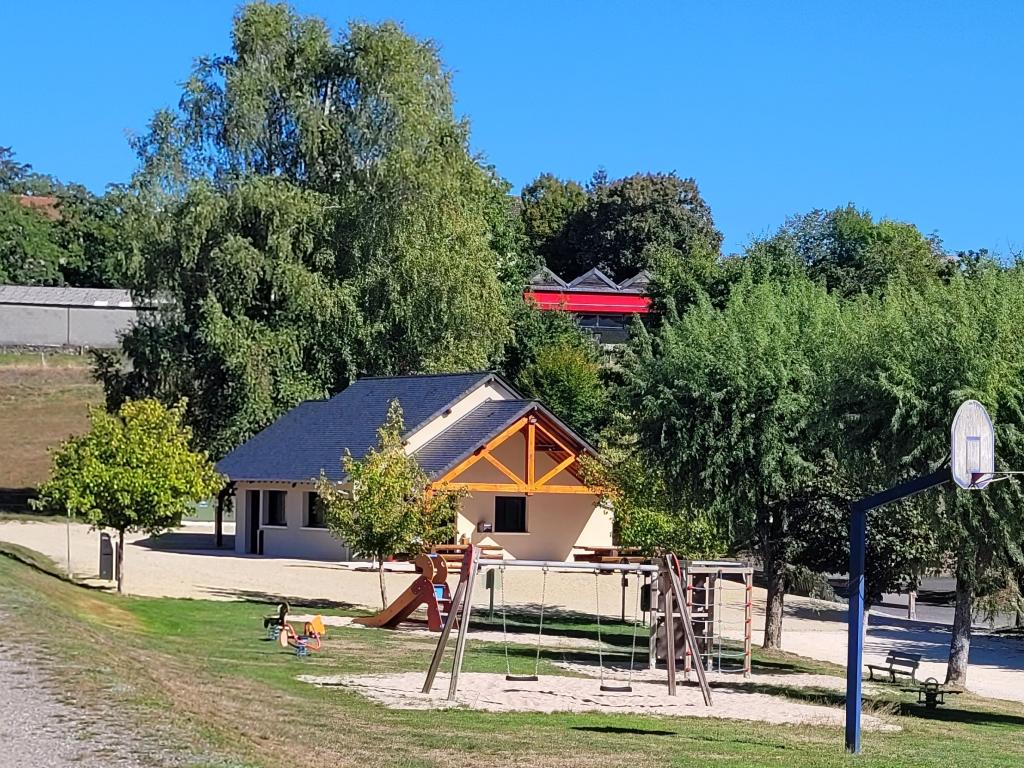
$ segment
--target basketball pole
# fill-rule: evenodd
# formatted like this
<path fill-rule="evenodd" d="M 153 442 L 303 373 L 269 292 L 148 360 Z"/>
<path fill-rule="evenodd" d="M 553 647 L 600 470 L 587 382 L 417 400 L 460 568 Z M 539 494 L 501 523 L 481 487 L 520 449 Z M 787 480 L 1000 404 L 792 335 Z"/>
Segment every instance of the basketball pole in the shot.
<path fill-rule="evenodd" d="M 846 752 L 857 754 L 861 751 L 862 676 L 863 662 L 866 538 L 868 513 L 887 504 L 899 501 L 950 481 L 951 469 L 947 466 L 930 473 L 907 481 L 884 491 L 851 503 L 849 587 L 848 639 L 845 745 Z"/>

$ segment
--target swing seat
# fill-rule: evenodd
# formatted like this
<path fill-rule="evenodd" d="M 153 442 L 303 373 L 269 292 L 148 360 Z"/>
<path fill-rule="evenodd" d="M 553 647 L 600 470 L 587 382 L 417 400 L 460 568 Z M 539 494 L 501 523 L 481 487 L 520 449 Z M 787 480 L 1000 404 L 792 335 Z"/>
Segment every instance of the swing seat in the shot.
<path fill-rule="evenodd" d="M 507 674 L 505 680 L 513 682 L 539 682 L 539 677 L 536 675 L 515 675 Z"/>
<path fill-rule="evenodd" d="M 602 684 L 600 687 L 600 691 L 604 692 L 621 693 L 632 693 L 633 689 L 631 685 L 627 685 L 619 686 Z"/>

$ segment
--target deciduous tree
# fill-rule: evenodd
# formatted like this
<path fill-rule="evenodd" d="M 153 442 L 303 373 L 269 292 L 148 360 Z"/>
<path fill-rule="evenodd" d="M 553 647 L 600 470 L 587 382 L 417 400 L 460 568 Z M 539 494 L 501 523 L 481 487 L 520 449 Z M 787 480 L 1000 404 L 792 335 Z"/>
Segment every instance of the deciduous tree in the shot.
<path fill-rule="evenodd" d="M 388 606 L 383 567 L 386 560 L 398 553 L 417 554 L 432 545 L 449 540 L 452 536 L 462 494 L 446 488 L 429 488 L 427 476 L 412 457 L 406 454 L 402 441 L 404 429 L 401 408 L 395 400 L 391 405 L 386 419 L 378 432 L 378 446 L 369 450 L 364 457 L 357 459 L 347 453 L 341 460 L 346 479 L 341 486 L 322 476 L 317 485 L 317 493 L 325 508 L 327 523 L 332 532 L 357 554 L 377 560 L 382 607 Z"/>
<path fill-rule="evenodd" d="M 39 490 L 39 506 L 83 519 L 95 528 L 110 528 L 118 532 L 117 590 L 123 591 L 124 533 L 139 531 L 155 535 L 180 524 L 182 517 L 194 503 L 214 495 L 221 488 L 222 480 L 205 454 L 192 449 L 192 432 L 182 424 L 183 403 L 169 409 L 154 400 L 127 401 L 114 415 L 96 407 L 90 413 L 91 428 L 88 433 L 68 440 L 54 453 L 52 474 Z"/>
<path fill-rule="evenodd" d="M 708 510 L 734 550 L 752 551 L 761 559 L 768 584 L 768 603 L 764 647 L 780 647 L 784 597 L 789 567 L 803 556 L 804 544 L 795 534 L 796 520 L 813 512 L 814 505 L 839 503 L 827 476 L 829 457 L 818 436 L 816 418 L 835 351 L 835 337 L 840 320 L 838 303 L 806 278 L 783 283 L 773 281 L 757 283 L 748 278 L 736 285 L 723 309 L 717 309 L 705 298 L 679 319 L 669 319 L 653 340 L 642 340 L 627 363 L 627 386 L 639 439 L 638 447 L 647 462 L 659 467 L 669 492 L 692 508 Z"/>
<path fill-rule="evenodd" d="M 1024 466 L 1024 338 L 1019 331 L 1024 323 L 1024 276 L 1019 268 L 982 270 L 970 278 L 957 277 L 947 285 L 926 285 L 922 291 L 893 285 L 881 301 L 862 300 L 852 327 L 861 331 L 851 344 L 852 357 L 835 389 L 846 419 L 838 433 L 845 437 L 851 457 L 862 456 L 863 466 L 873 468 L 875 491 L 915 473 L 924 473 L 950 452 L 949 427 L 958 406 L 969 397 L 986 405 L 996 425 L 997 467 Z M 1024 495 L 1017 480 L 1006 480 L 981 491 L 964 491 L 952 487 L 917 498 L 929 510 L 925 523 L 932 528 L 941 552 L 949 553 L 955 564 L 957 595 L 947 680 L 955 684 L 965 683 L 975 597 L 1005 587 L 1024 564 L 1020 546 L 1024 533 Z"/>

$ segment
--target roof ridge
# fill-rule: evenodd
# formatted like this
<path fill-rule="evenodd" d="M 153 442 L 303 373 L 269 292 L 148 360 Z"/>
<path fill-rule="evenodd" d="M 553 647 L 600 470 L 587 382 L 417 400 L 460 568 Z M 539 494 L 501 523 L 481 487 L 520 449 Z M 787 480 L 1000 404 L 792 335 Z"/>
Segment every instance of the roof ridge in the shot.
<path fill-rule="evenodd" d="M 356 379 L 353 384 L 360 381 L 371 380 L 405 379 L 424 378 L 452 377 L 459 376 L 475 376 L 496 375 L 496 372 L 491 370 L 478 370 L 476 371 L 454 372 L 443 373 L 441 372 L 432 373 L 412 374 L 386 375 L 368 376 L 361 376 Z"/>

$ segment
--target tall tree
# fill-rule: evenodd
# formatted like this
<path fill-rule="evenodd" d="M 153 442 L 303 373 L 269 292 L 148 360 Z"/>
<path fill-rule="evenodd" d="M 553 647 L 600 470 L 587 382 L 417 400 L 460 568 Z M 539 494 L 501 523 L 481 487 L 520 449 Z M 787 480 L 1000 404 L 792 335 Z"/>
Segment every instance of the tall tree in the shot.
<path fill-rule="evenodd" d="M 526 396 L 540 400 L 588 439 L 595 440 L 609 417 L 609 385 L 606 379 L 601 353 L 591 336 L 582 330 L 569 313 L 544 311 L 520 299 L 516 307 L 513 323 L 514 336 L 498 366 L 507 378 Z"/>
<path fill-rule="evenodd" d="M 521 212 L 525 236 L 530 248 L 537 254 L 550 269 L 564 279 L 571 280 L 579 275 L 580 259 L 576 248 L 569 238 L 569 223 L 587 204 L 587 194 L 582 185 L 574 181 L 563 181 L 548 172 L 539 176 L 522 190 L 520 198 L 522 207 Z"/>
<path fill-rule="evenodd" d="M 302 17 L 284 5 L 258 3 L 242 7 L 234 21 L 231 55 L 199 59 L 177 111 L 160 111 L 137 144 L 142 164 L 133 182 L 134 202 L 125 205 L 134 249 L 132 288 L 168 302 L 166 311 L 131 334 L 123 344 L 134 363 L 128 374 L 104 364 L 103 372 L 112 396 L 151 392 L 167 399 L 189 392 L 189 422 L 210 429 L 203 443 L 221 452 L 247 437 L 296 401 L 342 388 L 358 373 L 386 374 L 483 368 L 499 356 L 507 340 L 511 293 L 501 279 L 519 281 L 518 231 L 508 208 L 507 185 L 469 152 L 467 123 L 455 117 L 449 78 L 432 43 L 413 39 L 394 24 L 354 24 L 334 43 L 322 20 Z"/>
<path fill-rule="evenodd" d="M 574 245 L 576 262 L 574 271 L 579 274 L 596 265 L 618 282 L 652 266 L 655 252 L 668 253 L 684 264 L 697 259 L 703 269 L 705 261 L 717 259 L 723 237 L 714 225 L 710 208 L 702 197 L 694 180 L 682 178 L 673 173 L 662 174 L 638 174 L 611 182 L 599 177 L 590 185 L 587 206 L 569 221 L 567 237 Z"/>
<path fill-rule="evenodd" d="M 811 277 L 824 283 L 828 290 L 848 297 L 863 292 L 869 293 L 885 289 L 892 282 L 907 284 L 919 289 L 942 278 L 950 278 L 955 271 L 955 261 L 946 255 L 937 239 L 925 237 L 914 225 L 887 219 L 875 221 L 867 211 L 860 211 L 851 204 L 829 211 L 818 209 L 789 220 L 773 238 L 777 248 L 791 250 L 805 265 Z"/>
<path fill-rule="evenodd" d="M 44 213 L 22 204 L 13 195 L 0 193 L 0 282 L 24 285 L 60 285 L 63 281 L 61 270 L 67 254 L 58 242 L 58 232 L 56 223 Z"/>
<path fill-rule="evenodd" d="M 16 192 L 20 183 L 32 173 L 30 164 L 22 163 L 14 159 L 14 150 L 10 147 L 0 146 L 0 192 Z"/>
<path fill-rule="evenodd" d="M 817 432 L 818 418 L 833 358 L 840 317 L 838 303 L 804 277 L 787 283 L 753 281 L 749 276 L 736 285 L 723 309 L 717 309 L 705 298 L 679 319 L 668 319 L 654 339 L 642 339 L 628 362 L 628 393 L 633 405 L 639 450 L 661 471 L 670 493 L 691 507 L 708 509 L 734 549 L 753 551 L 761 560 L 769 587 L 764 646 L 780 647 L 784 597 L 791 566 L 806 556 L 806 543 L 797 535 L 799 519 L 816 515 L 817 506 L 843 503 L 830 467 L 835 467 Z"/>
<path fill-rule="evenodd" d="M 860 455 L 865 466 L 873 467 L 876 490 L 914 473 L 923 473 L 949 453 L 949 427 L 959 403 L 972 397 L 986 405 L 996 425 L 997 467 L 1024 466 L 1024 338 L 1019 331 L 1024 323 L 1024 273 L 1017 269 L 985 269 L 970 278 L 958 277 L 945 285 L 928 285 L 921 291 L 893 285 L 881 301 L 862 300 L 852 326 L 861 332 L 851 345 L 852 357 L 835 387 L 846 421 L 837 433 L 845 437 L 852 456 Z M 1017 480 L 1007 480 L 979 492 L 952 488 L 919 498 L 928 505 L 928 520 L 941 550 L 953 558 L 957 580 L 956 605 L 947 677 L 952 684 L 965 683 L 976 597 L 1007 586 L 1024 565 L 1020 544 L 1024 536 L 1024 493 Z"/>

